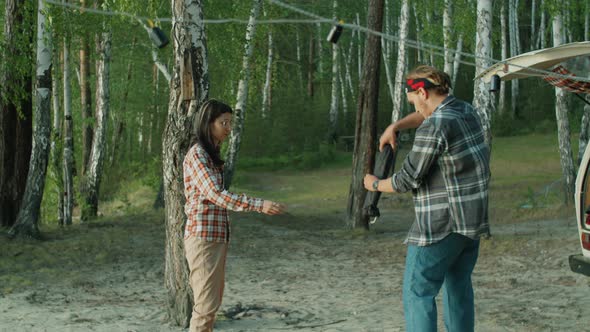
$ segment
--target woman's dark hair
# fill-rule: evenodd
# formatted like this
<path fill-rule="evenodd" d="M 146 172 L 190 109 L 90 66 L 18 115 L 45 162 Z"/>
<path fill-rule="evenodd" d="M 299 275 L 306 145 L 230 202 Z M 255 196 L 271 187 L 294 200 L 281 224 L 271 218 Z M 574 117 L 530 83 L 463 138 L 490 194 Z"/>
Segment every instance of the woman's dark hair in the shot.
<path fill-rule="evenodd" d="M 210 99 L 203 103 L 197 115 L 197 127 L 196 131 L 197 141 L 205 150 L 211 158 L 216 166 L 222 166 L 224 163 L 220 156 L 220 151 L 219 147 L 215 146 L 210 127 L 210 124 L 216 120 L 220 116 L 225 113 L 233 113 L 232 108 L 229 106 L 215 99 Z"/>

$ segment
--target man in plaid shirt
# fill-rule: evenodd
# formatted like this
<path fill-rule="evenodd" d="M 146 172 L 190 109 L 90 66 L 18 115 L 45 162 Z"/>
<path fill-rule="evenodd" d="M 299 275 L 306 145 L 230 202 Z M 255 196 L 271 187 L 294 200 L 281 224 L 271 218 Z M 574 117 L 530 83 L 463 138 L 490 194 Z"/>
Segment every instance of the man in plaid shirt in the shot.
<path fill-rule="evenodd" d="M 402 129 L 417 128 L 414 143 L 400 170 L 389 179 L 381 180 L 370 174 L 365 176 L 364 183 L 367 190 L 402 193 L 412 190 L 416 219 L 411 227 L 405 242 L 408 246 L 403 291 L 406 331 L 437 331 L 437 312 L 435 298 L 444 283 L 445 289 L 443 302 L 445 326 L 448 331 L 474 331 L 474 300 L 471 275 L 477 260 L 480 235 L 489 235 L 488 213 L 489 153 L 479 116 L 471 105 L 450 95 L 450 80 L 447 74 L 431 66 L 419 66 L 406 76 L 406 94 L 409 102 L 414 105 L 416 112 L 389 126 L 380 139 L 380 149 L 386 144 L 395 145 L 395 132 Z"/>

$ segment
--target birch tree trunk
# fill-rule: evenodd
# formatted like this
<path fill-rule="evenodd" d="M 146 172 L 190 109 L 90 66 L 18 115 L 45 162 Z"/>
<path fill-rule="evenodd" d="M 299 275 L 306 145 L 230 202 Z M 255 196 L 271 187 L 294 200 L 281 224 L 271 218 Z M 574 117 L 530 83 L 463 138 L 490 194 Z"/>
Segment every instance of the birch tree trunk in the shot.
<path fill-rule="evenodd" d="M 590 22 L 590 18 L 589 7 L 590 5 L 587 0 L 586 3 L 584 17 L 584 41 L 588 41 L 589 40 Z"/>
<path fill-rule="evenodd" d="M 453 70 L 452 79 L 452 85 L 454 88 L 457 81 L 458 72 L 460 64 L 463 41 L 463 35 L 461 32 L 458 37 L 455 55 L 454 56 Z"/>
<path fill-rule="evenodd" d="M 91 154 L 86 174 L 83 179 L 83 191 L 82 189 L 83 202 L 81 208 L 81 220 L 84 221 L 97 216 L 99 195 L 103 167 L 106 149 L 106 142 L 107 126 L 110 108 L 110 72 L 111 50 L 111 39 L 112 37 L 110 32 L 102 32 L 97 43 L 97 52 L 98 56 L 97 65 L 96 104 L 96 121 Z"/>
<path fill-rule="evenodd" d="M 64 130 L 62 165 L 62 174 L 63 192 L 60 199 L 63 218 L 63 224 L 68 225 L 72 225 L 72 218 L 74 201 L 73 180 L 73 170 L 74 166 L 73 153 L 73 128 L 71 102 L 71 93 L 70 76 L 68 40 L 64 39 L 64 59 L 63 76 Z"/>
<path fill-rule="evenodd" d="M 500 40 L 501 46 L 501 59 L 504 60 L 508 58 L 507 45 L 506 36 L 507 36 L 506 13 L 506 0 L 501 0 L 500 17 L 500 21 L 501 29 L 500 27 L 501 36 Z M 499 98 L 498 107 L 499 113 L 502 114 L 505 112 L 506 94 L 506 82 L 501 80 L 500 85 Z M 515 115 L 512 112 L 511 115 Z"/>
<path fill-rule="evenodd" d="M 544 0 L 541 0 L 540 4 L 541 12 L 540 22 L 539 31 L 539 48 L 544 49 L 542 48 L 546 48 L 546 40 L 545 36 L 546 36 L 545 30 L 547 29 L 546 26 L 546 22 L 544 4 Z"/>
<path fill-rule="evenodd" d="M 314 95 L 314 73 L 316 69 L 315 66 L 314 53 L 315 46 L 314 42 L 313 33 L 310 33 L 309 44 L 308 68 L 307 83 L 307 92 L 309 97 L 313 97 Z"/>
<path fill-rule="evenodd" d="M 348 223 L 351 228 L 368 229 L 368 217 L 363 214 L 363 206 L 367 192 L 364 187 L 363 180 L 365 174 L 372 173 L 375 159 L 376 145 L 376 133 L 379 87 L 381 48 L 380 37 L 370 34 L 367 38 L 364 58 L 363 75 L 360 85 L 356 120 L 352 178 L 348 198 L 348 207 L 347 211 Z M 382 31 L 383 19 L 383 0 L 369 0 L 367 22 L 368 28 L 377 31 Z"/>
<path fill-rule="evenodd" d="M 517 11 L 518 5 L 518 0 L 509 0 L 509 24 L 510 46 L 510 54 L 512 58 L 520 53 L 520 47 L 518 35 L 519 35 L 518 24 L 518 15 Z M 518 111 L 519 89 L 519 80 L 514 78 L 511 82 L 511 117 L 515 117 Z"/>
<path fill-rule="evenodd" d="M 476 76 L 491 65 L 490 58 L 491 60 L 492 44 L 491 36 L 492 26 L 492 0 L 478 0 L 477 4 L 476 47 L 475 51 L 476 59 Z M 491 130 L 491 116 L 493 109 L 492 101 L 486 85 L 482 79 L 474 82 L 474 94 L 473 105 L 476 109 L 481 119 L 485 135 L 485 141 L 490 147 L 490 152 L 492 143 Z"/>
<path fill-rule="evenodd" d="M 403 85 L 406 66 L 406 46 L 405 41 L 408 37 L 409 17 L 409 11 L 408 0 L 401 0 L 401 6 L 399 24 L 399 37 L 400 41 L 398 44 L 397 63 L 396 68 L 395 83 L 391 121 L 393 123 L 400 119 L 401 115 Z"/>
<path fill-rule="evenodd" d="M 536 14 L 536 2 L 537 1 L 533 0 L 531 2 L 531 28 L 530 45 L 530 49 L 531 51 L 535 49 L 535 45 L 534 40 L 535 42 L 536 26 L 535 18 Z"/>
<path fill-rule="evenodd" d="M 300 89 L 303 89 L 304 82 L 303 77 L 303 68 L 302 64 L 301 47 L 301 43 L 299 30 L 300 29 L 296 28 L 296 50 L 297 72 Z"/>
<path fill-rule="evenodd" d="M 443 31 L 444 53 L 444 72 L 451 75 L 453 71 L 453 56 L 450 50 L 451 46 L 451 42 L 452 24 L 452 8 L 453 4 L 452 0 L 445 0 L 444 8 L 443 13 Z"/>
<path fill-rule="evenodd" d="M 417 46 L 416 51 L 417 62 L 419 63 L 423 63 L 423 55 L 421 41 L 420 34 L 421 36 L 420 23 L 416 6 L 416 2 L 412 2 L 412 6 L 414 14 L 415 19 L 416 33 L 416 42 Z"/>
<path fill-rule="evenodd" d="M 93 128 L 94 116 L 92 110 L 92 104 L 90 84 L 89 80 L 90 74 L 90 54 L 89 37 L 87 33 L 83 33 L 81 37 L 80 44 L 81 46 L 79 54 L 80 60 L 80 93 L 82 121 L 82 166 L 81 175 L 85 177 L 87 170 L 93 143 Z M 86 0 L 80 0 L 81 7 L 86 7 Z"/>
<path fill-rule="evenodd" d="M 344 76 L 343 75 L 341 65 L 340 67 L 339 74 L 338 76 L 341 95 L 342 101 L 342 114 L 345 119 L 348 112 L 348 104 L 347 99 L 346 97 Z M 341 61 L 342 64 L 345 61 Z M 341 57 L 344 58 L 344 56 Z"/>
<path fill-rule="evenodd" d="M 568 108 L 566 96 L 564 90 L 559 88 L 555 88 L 555 98 L 556 96 L 555 108 L 558 131 L 558 138 L 560 158 L 560 162 L 562 169 L 564 184 L 564 203 L 568 205 L 573 202 L 574 194 L 574 187 L 575 171 L 573 163 L 573 156 L 570 139 L 571 137 L 568 115 Z M 562 13 L 557 13 L 553 18 L 552 26 L 553 34 L 553 47 L 563 44 L 563 30 Z"/>
<path fill-rule="evenodd" d="M 268 112 L 270 112 L 271 104 L 271 92 L 272 70 L 273 60 L 274 56 L 273 49 L 274 48 L 273 44 L 273 40 L 272 31 L 269 31 L 268 36 L 268 45 L 267 62 L 265 78 L 265 82 L 262 93 L 262 105 L 261 112 L 262 118 L 266 117 Z"/>
<path fill-rule="evenodd" d="M 330 124 L 328 140 L 332 142 L 335 142 L 337 138 L 338 112 L 339 105 L 338 104 L 338 86 L 339 82 L 338 75 L 339 70 L 338 43 L 332 43 L 332 82 L 331 99 L 329 115 L 329 122 Z M 337 0 L 333 0 L 333 19 L 336 20 L 337 16 L 336 14 L 338 5 Z"/>
<path fill-rule="evenodd" d="M 7 234 L 12 238 L 16 236 L 25 237 L 39 238 L 40 234 L 38 226 L 39 213 L 45 184 L 45 180 L 49 156 L 51 120 L 50 116 L 51 100 L 51 51 L 48 44 L 50 36 L 47 30 L 46 12 L 43 0 L 39 0 L 37 15 L 37 46 L 36 91 L 36 100 L 33 117 L 33 138 L 31 159 L 22 203 L 15 223 Z"/>
<path fill-rule="evenodd" d="M 173 25 L 172 38 L 174 45 L 174 58 L 173 77 L 171 82 L 168 115 L 163 138 L 163 171 L 166 220 L 165 283 L 168 295 L 168 316 L 173 324 L 187 327 L 190 320 L 193 301 L 188 279 L 189 273 L 184 253 L 183 235 L 186 218 L 184 212 L 183 162 L 186 152 L 189 148 L 195 115 L 201 105 L 208 97 L 209 90 L 207 53 L 202 0 L 172 0 L 173 21 L 178 22 Z"/>
<path fill-rule="evenodd" d="M 0 61 L 0 227 L 11 227 L 16 220 L 25 190 L 31 154 L 33 125 L 32 114 L 32 74 L 29 67 L 24 70 L 20 70 L 13 64 L 15 60 L 33 52 L 33 48 L 28 46 L 33 44 L 34 36 L 34 29 L 30 29 L 31 22 L 27 20 L 32 14 L 26 12 L 28 7 L 23 0 L 5 0 L 5 7 L 3 47 L 0 47 L 2 61 Z M 20 110 L 22 117 L 18 116 Z"/>
<path fill-rule="evenodd" d="M 382 38 L 381 43 L 383 59 L 383 67 L 385 68 L 386 78 L 389 95 L 393 103 L 394 97 L 395 84 L 393 76 L 391 72 L 390 66 L 391 60 L 391 42 Z M 390 18 L 390 13 L 388 0 L 384 0 L 385 12 L 384 22 L 385 30 L 385 35 L 391 35 Z M 402 41 L 399 42 L 401 45 Z"/>
<path fill-rule="evenodd" d="M 321 27 L 320 23 L 317 23 L 317 28 L 318 56 L 318 64 L 317 69 L 320 76 L 322 76 L 323 70 L 323 41 L 325 40 L 323 36 Z"/>
<path fill-rule="evenodd" d="M 240 147 L 247 107 L 248 87 L 250 72 L 250 60 L 253 52 L 254 44 L 253 40 L 255 35 L 256 27 L 256 22 L 262 2 L 262 0 L 254 0 L 249 19 L 246 31 L 244 50 L 244 54 L 242 58 L 242 65 L 236 98 L 236 101 L 233 118 L 233 125 L 229 140 L 228 149 L 226 155 L 226 161 L 224 167 L 224 185 L 227 190 L 230 187 L 233 177 Z"/>
<path fill-rule="evenodd" d="M 63 211 L 63 202 L 61 198 L 63 197 L 63 185 L 61 167 L 61 150 L 62 146 L 61 141 L 61 129 L 59 88 L 58 80 L 59 74 L 59 64 L 53 68 L 54 72 L 52 74 L 52 103 L 53 119 L 50 152 L 50 158 L 49 173 L 52 179 L 55 183 L 55 193 L 58 201 L 57 216 L 58 225 L 62 226 L 64 222 Z M 53 53 L 54 58 L 59 59 L 60 57 L 59 47 L 55 48 L 52 47 L 54 54 Z M 66 42 L 66 38 L 64 38 L 64 43 Z M 64 50 L 67 48 L 64 44 Z M 62 59 L 66 58 L 65 54 Z"/>
<path fill-rule="evenodd" d="M 124 119 L 127 112 L 127 104 L 128 96 L 133 75 L 133 61 L 129 61 L 127 68 L 127 72 L 126 76 L 121 104 L 119 111 L 115 112 L 113 118 L 115 123 L 115 127 L 112 133 L 111 144 L 111 151 L 108 157 L 108 165 L 111 166 L 115 163 L 113 162 L 118 158 L 118 154 L 120 143 L 121 137 L 124 131 L 125 127 L 125 121 Z M 131 50 L 134 49 L 137 41 L 137 37 L 134 37 L 131 46 Z"/>
<path fill-rule="evenodd" d="M 362 65 L 363 61 L 362 56 L 362 51 L 363 47 L 362 42 L 362 38 L 360 32 L 357 32 L 357 46 L 358 44 L 357 51 L 357 61 L 358 77 L 358 81 L 360 81 L 362 76 Z M 356 23 L 359 27 L 360 25 L 360 17 L 358 11 L 356 14 Z"/>

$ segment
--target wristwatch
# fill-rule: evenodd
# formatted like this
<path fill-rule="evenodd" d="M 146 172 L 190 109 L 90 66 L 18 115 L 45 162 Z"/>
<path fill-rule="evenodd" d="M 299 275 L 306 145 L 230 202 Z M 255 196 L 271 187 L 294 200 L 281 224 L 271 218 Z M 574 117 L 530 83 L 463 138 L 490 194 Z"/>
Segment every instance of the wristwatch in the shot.
<path fill-rule="evenodd" d="M 375 180 L 372 185 L 372 187 L 374 191 L 378 191 L 378 185 L 380 180 Z"/>

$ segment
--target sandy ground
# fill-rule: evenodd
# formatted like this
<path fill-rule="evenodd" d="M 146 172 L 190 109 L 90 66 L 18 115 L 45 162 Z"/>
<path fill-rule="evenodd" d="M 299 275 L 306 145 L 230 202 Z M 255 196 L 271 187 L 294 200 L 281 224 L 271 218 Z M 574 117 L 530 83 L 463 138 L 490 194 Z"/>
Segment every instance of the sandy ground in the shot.
<path fill-rule="evenodd" d="M 216 331 L 404 331 L 401 291 L 405 254 L 405 247 L 402 243 L 411 220 L 410 210 L 387 210 L 370 233 L 362 234 L 343 230 L 341 216 L 309 217 L 314 213 L 303 207 L 294 207 L 289 216 L 273 219 L 255 214 L 233 214 L 233 235 L 228 262 L 226 294 L 216 327 Z M 494 226 L 492 239 L 483 241 L 479 261 L 473 276 L 476 296 L 476 331 L 590 331 L 590 278 L 572 273 L 567 263 L 568 255 L 578 252 L 577 231 L 572 220 L 544 220 L 518 224 Z M 0 296 L 0 331 L 186 331 L 165 322 L 165 293 L 163 287 L 163 227 L 155 224 L 150 232 L 133 234 L 135 241 L 151 246 L 140 259 L 128 260 L 123 252 L 121 258 L 99 270 L 79 269 L 87 277 L 50 284 L 39 282 L 25 289 Z"/>

